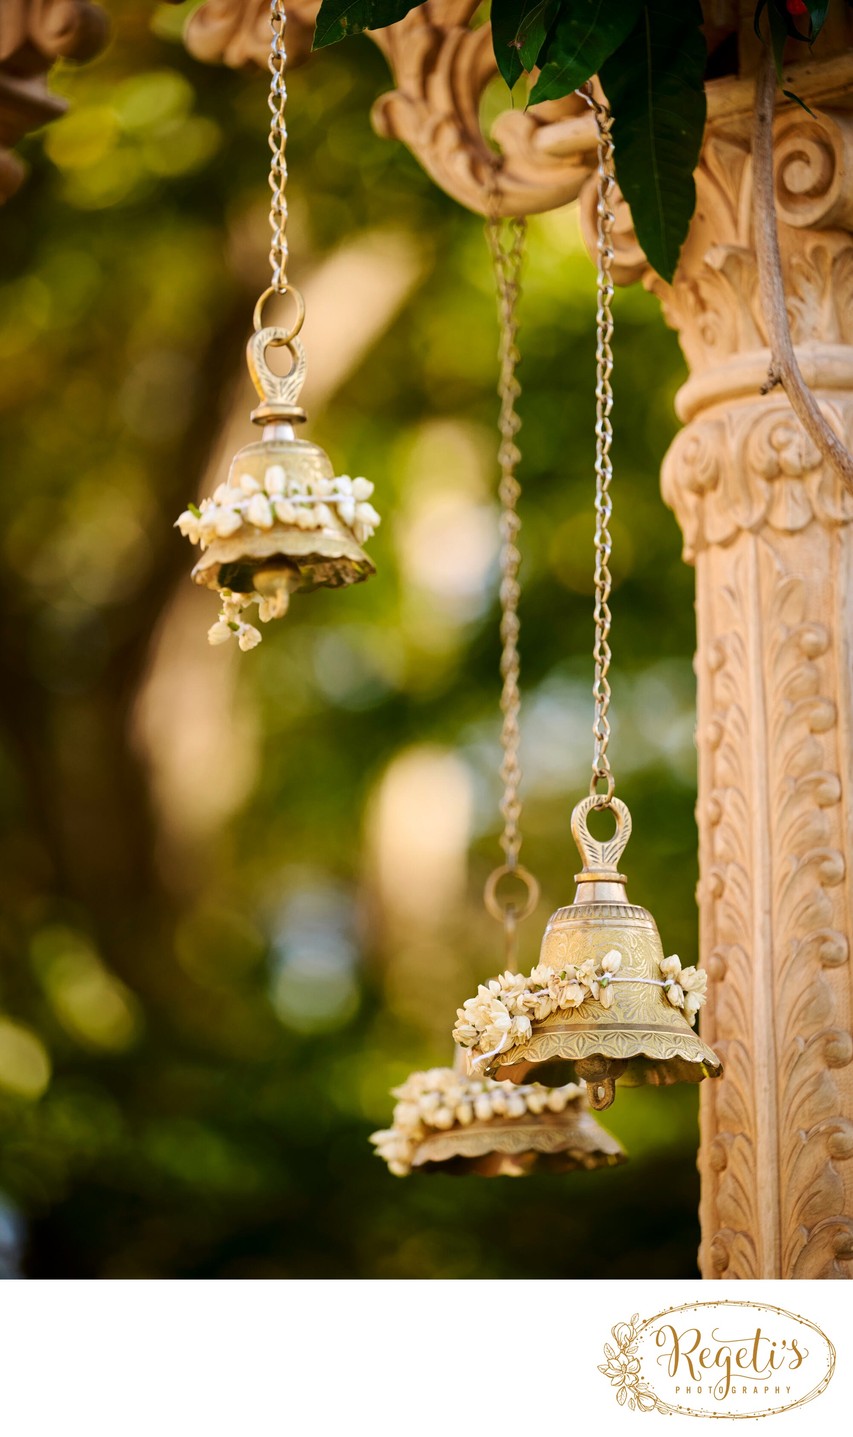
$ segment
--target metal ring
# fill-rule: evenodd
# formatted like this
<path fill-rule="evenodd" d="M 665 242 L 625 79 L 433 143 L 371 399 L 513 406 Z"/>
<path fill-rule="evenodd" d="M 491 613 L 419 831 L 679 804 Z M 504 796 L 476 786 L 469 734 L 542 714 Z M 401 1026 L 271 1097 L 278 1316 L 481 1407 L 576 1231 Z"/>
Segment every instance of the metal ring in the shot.
<path fill-rule="evenodd" d="M 256 333 L 263 328 L 262 316 L 264 307 L 268 299 L 275 295 L 291 295 L 296 306 L 296 317 L 294 323 L 290 329 L 281 331 L 286 337 L 270 341 L 276 345 L 283 345 L 288 343 L 298 335 L 304 323 L 306 311 L 304 299 L 300 291 L 294 286 L 285 283 L 283 287 L 269 286 L 262 294 L 256 303 L 253 315 L 253 323 Z M 276 326 L 276 330 L 281 330 L 282 326 Z"/>
<path fill-rule="evenodd" d="M 493 871 L 487 880 L 484 890 L 484 904 L 490 915 L 500 922 L 505 922 L 507 911 L 511 909 L 514 922 L 520 922 L 530 915 L 538 904 L 540 893 L 539 883 L 531 873 L 523 867 L 504 864 Z M 508 876 L 516 877 L 527 890 L 527 897 L 523 907 L 518 909 L 512 904 L 501 905 L 498 900 L 497 889 L 501 881 Z"/>
<path fill-rule="evenodd" d="M 615 780 L 613 775 L 609 770 L 606 774 L 594 773 L 590 785 L 589 796 L 595 800 L 595 808 L 600 809 L 609 807 L 615 791 Z M 606 778 L 607 788 L 603 794 L 598 791 L 598 783 L 602 778 Z"/>

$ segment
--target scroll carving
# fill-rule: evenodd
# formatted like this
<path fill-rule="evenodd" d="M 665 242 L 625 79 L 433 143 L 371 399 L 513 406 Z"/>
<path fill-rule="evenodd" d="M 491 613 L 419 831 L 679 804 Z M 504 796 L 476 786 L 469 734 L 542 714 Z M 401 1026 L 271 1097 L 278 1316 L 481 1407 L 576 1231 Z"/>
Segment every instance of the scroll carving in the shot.
<path fill-rule="evenodd" d="M 480 109 L 484 91 L 497 74 L 489 24 L 471 27 L 479 0 L 428 0 L 397 23 L 368 36 L 387 57 L 396 87 L 376 101 L 372 119 L 379 134 L 405 142 L 437 184 L 460 202 L 478 213 L 527 214 L 553 209 L 576 198 L 593 165 L 596 143 L 594 122 L 582 100 L 573 97 L 525 110 L 507 108 L 495 123 L 491 138 L 481 130 Z M 268 9 L 261 0 L 207 0 L 189 20 L 186 45 L 199 59 L 241 65 L 251 61 L 266 66 L 269 40 Z M 288 7 L 288 53 L 297 61 L 307 55 L 320 0 L 292 0 Z M 551 153 L 544 136 L 550 125 L 568 120 L 574 124 L 573 141 L 558 154 Z"/>
<path fill-rule="evenodd" d="M 62 115 L 66 108 L 65 103 L 47 90 L 46 73 L 58 57 L 87 60 L 101 49 L 106 39 L 108 24 L 105 12 L 97 5 L 84 0 L 3 0 L 0 18 L 0 203 L 5 202 L 19 187 L 25 175 L 24 167 L 11 149 L 27 133 Z"/>

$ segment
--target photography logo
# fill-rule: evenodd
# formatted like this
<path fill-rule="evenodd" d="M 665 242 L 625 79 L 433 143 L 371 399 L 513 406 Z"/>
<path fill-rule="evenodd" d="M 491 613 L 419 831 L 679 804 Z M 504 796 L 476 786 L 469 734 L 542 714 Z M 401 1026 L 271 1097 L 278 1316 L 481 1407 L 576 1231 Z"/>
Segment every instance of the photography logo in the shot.
<path fill-rule="evenodd" d="M 631 1410 L 719 1418 L 756 1418 L 783 1412 L 814 1399 L 826 1389 L 834 1372 L 836 1352 L 827 1335 L 810 1320 L 774 1306 L 750 1301 L 726 1300 L 683 1304 L 642 1320 L 637 1315 L 612 1327 L 612 1342 L 605 1343 L 605 1361 L 598 1369 L 611 1381 L 617 1402 Z"/>

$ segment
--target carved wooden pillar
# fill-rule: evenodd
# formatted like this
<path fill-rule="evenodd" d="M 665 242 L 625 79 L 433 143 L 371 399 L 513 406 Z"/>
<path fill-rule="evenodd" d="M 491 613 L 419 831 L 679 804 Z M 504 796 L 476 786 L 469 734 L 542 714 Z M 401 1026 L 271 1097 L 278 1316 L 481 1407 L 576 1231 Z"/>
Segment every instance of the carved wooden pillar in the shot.
<path fill-rule="evenodd" d="M 666 456 L 661 487 L 684 533 L 685 558 L 696 565 L 701 952 L 712 979 L 701 1031 L 725 1060 L 725 1077 L 702 1088 L 702 1272 L 708 1278 L 833 1278 L 849 1276 L 853 1247 L 853 1091 L 850 941 L 853 926 L 853 501 L 807 439 L 782 392 L 760 395 L 768 363 L 750 220 L 750 116 L 741 110 L 709 126 L 699 171 L 697 215 L 672 289 L 654 280 L 692 370 L 676 404 L 685 426 Z M 803 372 L 831 423 L 849 446 L 853 441 L 853 114 L 834 110 L 831 101 L 813 119 L 786 105 L 775 125 L 776 184 L 789 314 Z"/>

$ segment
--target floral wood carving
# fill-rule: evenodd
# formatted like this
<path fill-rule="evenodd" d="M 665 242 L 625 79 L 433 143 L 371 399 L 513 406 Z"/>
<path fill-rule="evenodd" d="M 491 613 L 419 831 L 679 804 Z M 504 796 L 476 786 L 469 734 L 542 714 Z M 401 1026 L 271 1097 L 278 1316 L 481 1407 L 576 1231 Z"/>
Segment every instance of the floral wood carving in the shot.
<path fill-rule="evenodd" d="M 495 123 L 491 139 L 482 132 L 479 109 L 485 89 L 497 74 L 488 23 L 471 28 L 479 0 L 428 0 L 397 23 L 368 35 L 387 58 L 397 88 L 377 100 L 372 115 L 379 134 L 405 142 L 438 185 L 467 207 L 479 213 L 524 214 L 553 209 L 576 198 L 594 163 L 596 140 L 594 122 L 584 102 L 574 97 L 525 110 L 508 108 Z M 269 41 L 268 8 L 264 0 L 207 0 L 189 20 L 186 37 L 188 48 L 200 59 L 240 66 L 250 61 L 266 66 Z M 319 0 L 293 0 L 288 6 L 288 55 L 297 62 L 308 54 Z M 550 125 L 568 120 L 574 124 L 571 142 L 558 154 L 552 154 L 542 138 Z"/>
<path fill-rule="evenodd" d="M 0 7 L 0 204 L 8 199 L 19 187 L 25 175 L 24 164 L 12 153 L 12 148 L 27 133 L 62 115 L 66 108 L 65 103 L 47 90 L 46 74 L 57 57 L 87 60 L 101 49 L 106 39 L 108 24 L 105 12 L 87 0 L 2 0 Z"/>
<path fill-rule="evenodd" d="M 685 557 L 696 564 L 701 948 L 711 980 L 702 1033 L 724 1060 L 724 1078 L 702 1090 L 702 1269 L 707 1278 L 848 1277 L 853 1250 L 853 1054 L 849 949 L 853 910 L 848 864 L 853 758 L 853 622 L 847 601 L 853 563 L 853 503 L 808 440 L 780 390 L 761 396 L 768 355 L 757 293 L 750 215 L 749 129 L 736 116 L 709 128 L 697 177 L 698 213 L 672 287 L 647 274 L 679 336 L 692 373 L 676 401 L 685 424 L 664 461 L 661 488 L 683 531 Z M 775 162 L 782 252 L 790 319 L 801 365 L 830 424 L 849 446 L 853 441 L 853 251 L 850 179 L 851 116 L 831 103 L 825 112 L 799 119 L 784 109 L 777 119 Z"/>
<path fill-rule="evenodd" d="M 706 1275 L 722 1277 L 845 1277 L 853 1243 L 850 1197 L 853 1175 L 845 1161 L 853 1152 L 849 1072 L 853 1049 L 847 1009 L 849 926 L 841 763 L 846 762 L 834 688 L 833 629 L 815 617 L 827 615 L 831 565 L 807 579 L 791 573 L 774 545 L 765 536 L 742 533 L 733 545 L 705 550 L 696 566 L 700 608 L 714 610 L 709 688 L 700 700 L 701 808 L 707 810 L 701 857 L 702 908 L 712 981 L 705 1032 L 724 1058 L 725 1076 L 702 1101 L 708 1164 L 713 1179 L 702 1198 Z M 812 536 L 827 557 L 839 535 L 812 522 Z M 755 773 L 764 779 L 762 803 L 755 803 Z"/>

